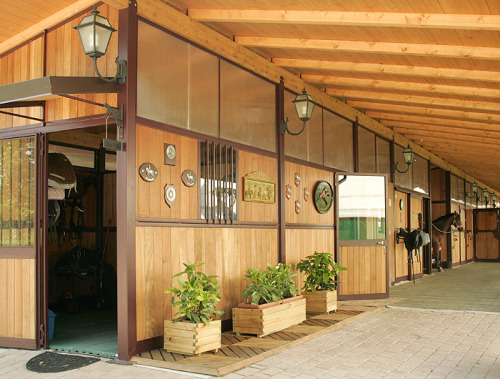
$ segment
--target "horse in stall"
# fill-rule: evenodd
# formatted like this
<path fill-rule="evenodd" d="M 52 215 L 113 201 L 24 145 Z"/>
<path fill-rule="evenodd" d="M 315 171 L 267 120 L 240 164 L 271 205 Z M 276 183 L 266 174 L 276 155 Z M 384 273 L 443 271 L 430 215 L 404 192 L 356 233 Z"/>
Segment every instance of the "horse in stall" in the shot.
<path fill-rule="evenodd" d="M 433 253 L 435 260 L 435 265 L 439 272 L 442 272 L 443 270 L 441 266 L 441 256 L 442 246 L 446 246 L 447 242 L 446 235 L 452 233 L 451 228 L 453 226 L 458 229 L 459 233 L 463 231 L 463 227 L 461 221 L 460 216 L 455 210 L 455 212 L 442 216 L 432 221 L 432 225 L 434 229 L 432 235 L 432 245 Z"/>
<path fill-rule="evenodd" d="M 425 245 L 429 244 L 429 234 L 422 231 L 422 227 L 420 224 L 420 227 L 410 232 L 406 232 L 405 228 L 400 228 L 396 235 L 398 244 L 401 238 L 404 240 L 405 247 L 408 252 L 408 265 L 410 270 L 409 275 L 411 277 L 413 272 L 413 281 L 415 284 L 415 273 L 413 267 L 413 254 L 415 253 L 418 262 L 420 262 L 420 248 Z"/>

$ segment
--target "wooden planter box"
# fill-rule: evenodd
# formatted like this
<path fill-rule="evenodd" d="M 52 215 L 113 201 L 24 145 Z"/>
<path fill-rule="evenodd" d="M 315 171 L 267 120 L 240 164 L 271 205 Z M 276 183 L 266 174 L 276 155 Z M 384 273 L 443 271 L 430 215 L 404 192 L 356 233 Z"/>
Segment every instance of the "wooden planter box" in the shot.
<path fill-rule="evenodd" d="M 221 346 L 221 320 L 212 320 L 208 326 L 203 323 L 198 324 L 185 322 L 181 322 L 170 320 L 164 320 L 164 349 L 169 352 L 176 353 L 194 355 L 199 355 L 204 352 L 214 350 L 218 351 Z"/>
<path fill-rule="evenodd" d="M 333 291 L 328 291 L 306 292 L 302 294 L 307 299 L 307 313 L 328 313 L 337 310 L 337 291 L 335 290 Z"/>
<path fill-rule="evenodd" d="M 259 337 L 267 335 L 271 333 L 285 329 L 291 326 L 299 324 L 306 319 L 306 301 L 302 295 L 279 302 L 270 304 L 256 305 L 242 304 L 237 308 L 233 308 L 233 332 L 237 334 L 252 334 Z"/>

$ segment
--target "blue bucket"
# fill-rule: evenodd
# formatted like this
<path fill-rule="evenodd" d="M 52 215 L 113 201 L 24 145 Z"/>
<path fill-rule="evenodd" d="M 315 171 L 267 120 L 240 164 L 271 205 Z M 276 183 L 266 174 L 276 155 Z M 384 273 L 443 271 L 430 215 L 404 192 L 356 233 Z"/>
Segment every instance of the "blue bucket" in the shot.
<path fill-rule="evenodd" d="M 48 340 L 51 341 L 53 340 L 55 324 L 55 320 L 56 314 L 52 311 L 49 308 L 48 313 Z"/>

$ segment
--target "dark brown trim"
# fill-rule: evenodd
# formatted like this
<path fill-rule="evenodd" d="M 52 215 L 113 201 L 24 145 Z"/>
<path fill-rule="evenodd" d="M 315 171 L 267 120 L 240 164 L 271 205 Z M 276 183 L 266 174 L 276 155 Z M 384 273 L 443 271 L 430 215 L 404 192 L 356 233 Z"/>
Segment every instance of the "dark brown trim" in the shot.
<path fill-rule="evenodd" d="M 70 95 L 66 94 L 62 95 L 59 95 L 62 97 L 77 101 L 78 101 L 89 104 L 102 107 L 104 107 L 106 106 L 102 103 L 100 103 L 85 99 Z"/>
<path fill-rule="evenodd" d="M 407 274 L 406 276 L 398 277 L 395 279 L 394 284 L 399 283 L 405 281 L 409 281 L 408 276 Z"/>
<path fill-rule="evenodd" d="M 339 295 L 338 298 L 339 301 L 350 300 L 365 300 L 380 299 L 389 298 L 389 292 L 385 293 L 373 294 L 366 294 L 346 295 Z M 389 288 L 389 284 L 387 284 L 387 288 Z"/>
<path fill-rule="evenodd" d="M 433 200 L 432 203 L 435 204 L 446 204 L 447 202 L 447 200 Z"/>
<path fill-rule="evenodd" d="M 29 247 L 0 247 L 0 259 L 35 259 L 37 256 L 35 246 Z"/>
<path fill-rule="evenodd" d="M 461 263 L 463 264 L 468 264 L 474 262 L 474 259 L 468 259 L 470 260 L 466 260 Z"/>
<path fill-rule="evenodd" d="M 7 337 L 0 337 L 0 346 L 4 347 L 13 348 L 24 349 L 35 350 L 39 348 L 37 344 L 36 340 L 32 339 L 15 338 Z"/>
<path fill-rule="evenodd" d="M 266 229 L 274 229 L 278 228 L 278 223 L 247 222 L 236 222 L 232 224 L 220 223 L 213 223 L 208 220 L 185 220 L 154 219 L 141 218 L 137 218 L 135 222 L 135 226 L 152 227 L 182 227 L 205 228 L 243 228 Z"/>
<path fill-rule="evenodd" d="M 43 122 L 43 119 L 33 117 L 15 113 L 11 112 L 4 111 L 0 111 L 0 114 L 3 114 L 15 117 L 17 117 L 30 120 Z"/>
<path fill-rule="evenodd" d="M 353 150 L 354 166 L 354 170 L 357 174 L 359 171 L 359 126 L 358 117 L 356 117 L 356 119 L 353 125 Z"/>
<path fill-rule="evenodd" d="M 14 53 L 15 51 L 20 49 L 25 46 L 42 37 L 43 37 L 44 33 L 44 31 L 43 31 L 38 34 L 34 36 L 28 40 L 24 42 L 1 54 L 0 55 L 0 59 L 4 58 L 5 57 L 10 54 Z"/>
<path fill-rule="evenodd" d="M 212 136 L 207 135 L 187 129 L 174 126 L 168 124 L 153 120 L 138 116 L 136 117 L 137 124 L 143 126 L 152 128 L 172 133 L 177 135 L 195 139 L 199 141 L 205 141 L 224 144 L 239 150 L 250 152 L 273 158 L 277 158 L 277 153 L 272 152 L 236 142 L 227 140 Z"/>
<path fill-rule="evenodd" d="M 291 223 L 286 223 L 286 229 L 322 229 L 335 230 L 335 226 L 332 224 L 311 224 Z"/>
<path fill-rule="evenodd" d="M 117 106 L 123 105 L 124 111 L 124 128 L 123 149 L 117 153 L 117 269 L 117 309 L 118 331 L 118 358 L 127 362 L 137 350 L 136 282 L 136 260 L 135 221 L 136 203 L 135 199 L 136 157 L 136 114 L 137 92 L 137 54 L 138 32 L 137 7 L 136 1 L 131 1 L 128 8 L 119 11 L 118 45 L 118 57 L 127 61 L 128 75 L 126 83 L 119 87 Z"/>
<path fill-rule="evenodd" d="M 162 336 L 158 336 L 154 337 L 144 340 L 137 341 L 136 347 L 136 351 L 139 352 L 143 352 L 158 349 L 163 348 L 164 339 L 162 334 Z"/>
<path fill-rule="evenodd" d="M 276 87 L 276 132 L 278 159 L 277 163 L 278 173 L 278 223 L 279 227 L 278 238 L 278 262 L 286 263 L 286 228 L 285 224 L 286 220 L 286 200 L 285 187 L 286 183 L 285 170 L 285 137 L 281 132 L 281 120 L 284 119 L 284 81 L 281 76 L 280 82 Z"/>

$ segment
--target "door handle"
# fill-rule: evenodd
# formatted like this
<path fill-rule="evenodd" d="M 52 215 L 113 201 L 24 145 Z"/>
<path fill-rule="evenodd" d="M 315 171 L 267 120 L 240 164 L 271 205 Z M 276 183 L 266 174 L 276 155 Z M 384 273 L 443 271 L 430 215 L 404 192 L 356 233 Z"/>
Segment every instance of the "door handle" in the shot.
<path fill-rule="evenodd" d="M 385 241 L 380 241 L 376 243 L 378 245 L 385 246 L 386 242 L 385 244 Z"/>

